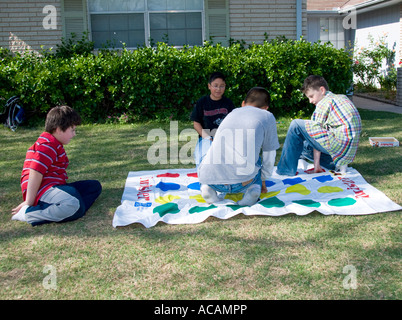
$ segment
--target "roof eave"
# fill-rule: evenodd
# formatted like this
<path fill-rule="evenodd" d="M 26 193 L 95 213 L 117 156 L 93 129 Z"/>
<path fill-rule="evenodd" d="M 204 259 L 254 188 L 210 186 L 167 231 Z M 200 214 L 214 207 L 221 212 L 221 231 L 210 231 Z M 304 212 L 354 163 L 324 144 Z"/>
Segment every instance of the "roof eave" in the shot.
<path fill-rule="evenodd" d="M 401 0 L 371 0 L 360 4 L 349 6 L 343 7 L 345 8 L 341 8 L 338 11 L 339 14 L 344 14 L 350 12 L 351 10 L 355 10 L 360 13 L 371 11 L 379 9 L 397 4 L 402 2 Z"/>
<path fill-rule="evenodd" d="M 352 5 L 341 8 L 335 8 L 332 10 L 308 10 L 307 13 L 308 15 L 315 16 L 321 15 L 328 16 L 343 15 L 348 14 L 351 10 L 355 10 L 359 13 L 361 13 L 375 10 L 394 5 L 402 2 L 402 0 L 370 0 L 356 5 Z"/>

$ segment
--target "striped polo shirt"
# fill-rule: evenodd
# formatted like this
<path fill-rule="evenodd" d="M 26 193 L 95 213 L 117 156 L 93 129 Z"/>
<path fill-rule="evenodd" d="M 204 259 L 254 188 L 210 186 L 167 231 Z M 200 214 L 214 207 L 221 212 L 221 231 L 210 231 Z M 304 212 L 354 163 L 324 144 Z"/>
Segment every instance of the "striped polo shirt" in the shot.
<path fill-rule="evenodd" d="M 354 159 L 357 151 L 361 130 L 361 118 L 354 104 L 344 95 L 336 95 L 328 91 L 323 99 L 317 105 L 311 119 L 306 121 L 306 129 L 309 135 L 328 151 L 336 165 L 340 166 L 350 164 Z"/>
<path fill-rule="evenodd" d="M 24 201 L 26 198 L 26 194 L 28 183 L 30 169 L 37 171 L 43 175 L 43 179 L 37 194 L 34 206 L 36 205 L 41 196 L 51 187 L 57 185 L 65 184 L 68 177 L 66 172 L 69 162 L 63 146 L 51 133 L 43 132 L 32 146 L 28 149 L 24 163 L 21 178 L 21 187 Z"/>

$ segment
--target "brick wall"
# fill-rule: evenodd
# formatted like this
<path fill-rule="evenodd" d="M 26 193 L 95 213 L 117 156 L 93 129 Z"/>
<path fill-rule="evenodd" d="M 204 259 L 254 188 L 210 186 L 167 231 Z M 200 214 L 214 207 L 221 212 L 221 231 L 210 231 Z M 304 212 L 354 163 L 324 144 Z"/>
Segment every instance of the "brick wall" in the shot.
<path fill-rule="evenodd" d="M 284 36 L 290 39 L 296 39 L 297 32 L 296 22 L 297 24 L 296 13 L 296 0 L 252 0 L 248 1 L 242 0 L 230 0 L 230 37 L 236 40 L 246 40 L 249 42 L 262 43 L 264 40 L 264 33 L 268 33 L 269 39 L 273 39 L 279 36 Z M 306 0 L 303 0 L 302 7 L 302 34 L 306 37 L 307 31 Z"/>
<path fill-rule="evenodd" d="M 23 52 L 26 50 L 36 51 L 40 50 L 42 45 L 46 48 L 54 47 L 59 43 L 62 36 L 61 19 L 61 0 L 16 0 L 10 1 L 0 0 L 0 46 L 11 50 L 14 52 Z M 56 29 L 45 29 L 42 21 L 49 22 L 48 18 L 49 12 L 43 13 L 43 8 L 48 5 L 55 6 L 56 12 L 56 20 L 54 25 L 52 21 L 46 25 L 46 28 L 55 25 Z"/>

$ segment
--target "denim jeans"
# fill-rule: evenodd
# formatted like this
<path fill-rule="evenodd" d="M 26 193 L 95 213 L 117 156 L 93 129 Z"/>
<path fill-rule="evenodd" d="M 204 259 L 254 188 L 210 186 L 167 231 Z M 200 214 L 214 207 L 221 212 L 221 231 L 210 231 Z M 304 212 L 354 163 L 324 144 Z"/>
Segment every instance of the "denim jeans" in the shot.
<path fill-rule="evenodd" d="M 320 165 L 325 168 L 332 170 L 336 168 L 331 157 L 325 148 L 324 148 L 307 133 L 304 120 L 296 119 L 291 122 L 287 134 L 280 159 L 277 166 L 277 173 L 281 175 L 287 175 L 292 176 L 296 174 L 298 162 L 301 156 L 310 160 L 314 160 L 313 153 L 313 148 L 321 152 Z"/>
<path fill-rule="evenodd" d="M 211 147 L 212 141 L 210 138 L 204 138 L 200 137 L 197 143 L 194 154 L 195 162 L 197 169 L 202 160 L 205 156 L 210 147 Z"/>
<path fill-rule="evenodd" d="M 260 169 L 257 174 L 253 179 L 251 182 L 246 185 L 242 186 L 244 185 L 242 183 L 230 184 L 208 185 L 216 191 L 224 193 L 241 193 L 248 189 L 251 185 L 256 184 L 262 186 L 261 169 L 260 167 Z M 261 159 L 260 157 L 257 162 L 257 165 L 261 167 Z"/>

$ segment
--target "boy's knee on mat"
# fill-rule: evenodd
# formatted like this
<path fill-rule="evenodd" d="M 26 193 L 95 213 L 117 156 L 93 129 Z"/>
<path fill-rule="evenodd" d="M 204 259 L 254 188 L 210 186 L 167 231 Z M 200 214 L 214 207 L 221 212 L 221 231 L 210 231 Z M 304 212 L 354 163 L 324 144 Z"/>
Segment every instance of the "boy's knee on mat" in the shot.
<path fill-rule="evenodd" d="M 255 204 L 258 200 L 260 196 L 261 192 L 261 186 L 257 184 L 254 184 L 248 188 L 245 193 L 242 199 L 238 201 L 238 205 L 249 206 L 251 206 Z"/>

